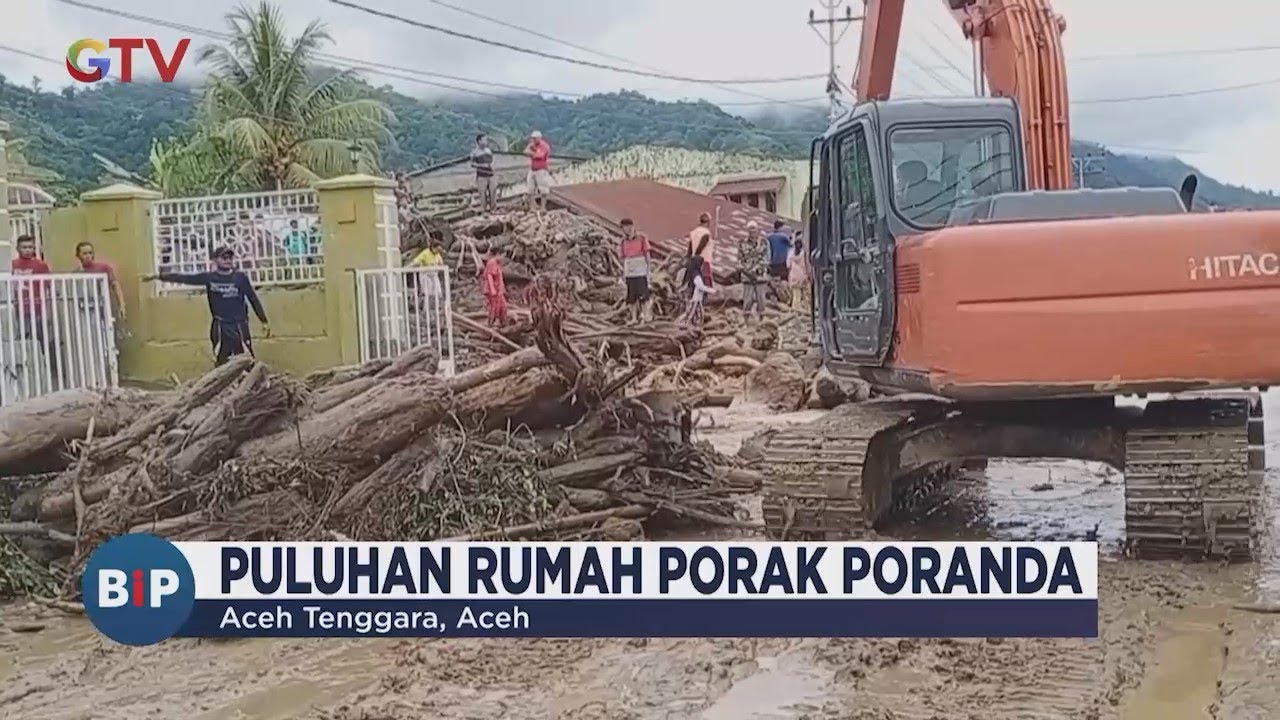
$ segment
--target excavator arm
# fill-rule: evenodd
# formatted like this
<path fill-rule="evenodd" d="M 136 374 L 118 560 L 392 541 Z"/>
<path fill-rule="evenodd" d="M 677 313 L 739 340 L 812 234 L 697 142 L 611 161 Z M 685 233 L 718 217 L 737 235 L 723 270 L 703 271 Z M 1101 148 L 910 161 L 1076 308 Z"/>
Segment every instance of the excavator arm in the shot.
<path fill-rule="evenodd" d="M 1055 190 L 1072 188 L 1068 95 L 1062 42 L 1065 20 L 1053 12 L 1048 0 L 944 0 L 966 36 L 976 44 L 987 87 L 992 96 L 1014 98 L 1021 114 L 1029 190 Z M 906 0 L 866 0 L 858 64 L 854 83 L 858 102 L 890 99 Z"/>

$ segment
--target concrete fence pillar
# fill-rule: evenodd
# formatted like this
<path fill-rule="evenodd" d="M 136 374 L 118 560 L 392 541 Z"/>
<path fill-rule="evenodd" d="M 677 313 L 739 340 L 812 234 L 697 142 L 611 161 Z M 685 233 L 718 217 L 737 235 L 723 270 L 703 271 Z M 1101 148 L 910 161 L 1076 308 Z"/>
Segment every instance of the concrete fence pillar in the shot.
<path fill-rule="evenodd" d="M 360 321 L 355 270 L 361 268 L 400 267 L 398 216 L 394 194 L 395 183 L 389 179 L 366 175 L 348 175 L 322 181 L 316 184 L 324 244 L 325 290 L 329 332 L 339 339 L 342 364 L 352 364 L 360 362 Z M 378 322 L 376 309 L 366 315 L 365 321 Z"/>

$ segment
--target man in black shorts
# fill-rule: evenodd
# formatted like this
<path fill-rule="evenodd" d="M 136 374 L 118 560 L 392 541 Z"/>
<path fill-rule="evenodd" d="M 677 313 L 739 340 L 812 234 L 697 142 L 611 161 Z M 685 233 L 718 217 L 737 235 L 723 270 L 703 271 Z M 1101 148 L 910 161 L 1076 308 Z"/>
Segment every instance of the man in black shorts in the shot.
<path fill-rule="evenodd" d="M 627 292 L 626 300 L 629 310 L 629 321 L 634 324 L 646 319 L 648 315 L 648 302 L 650 298 L 650 248 L 646 235 L 636 233 L 633 222 L 630 218 L 620 221 L 623 235 L 620 245 L 620 255 Z"/>

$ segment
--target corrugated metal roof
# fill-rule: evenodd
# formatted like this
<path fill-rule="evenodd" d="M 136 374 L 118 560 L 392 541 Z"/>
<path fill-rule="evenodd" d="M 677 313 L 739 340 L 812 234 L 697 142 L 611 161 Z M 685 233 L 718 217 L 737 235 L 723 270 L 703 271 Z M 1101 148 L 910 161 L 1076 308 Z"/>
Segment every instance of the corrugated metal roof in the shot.
<path fill-rule="evenodd" d="M 764 176 L 723 178 L 718 181 L 708 193 L 712 195 L 722 195 L 781 192 L 787 179 L 781 175 Z"/>
<path fill-rule="evenodd" d="M 646 179 L 625 179 L 615 181 L 558 186 L 552 189 L 553 199 L 579 212 L 592 215 L 616 229 L 623 218 L 632 218 L 638 231 L 648 234 L 650 242 L 666 254 L 682 254 L 687 252 L 689 234 L 697 224 L 701 212 L 712 216 L 715 241 L 713 260 L 715 273 L 718 279 L 723 279 L 737 267 L 737 243 L 745 238 L 747 224 L 754 219 L 764 233 L 771 231 L 775 220 L 791 221 L 765 211 Z"/>

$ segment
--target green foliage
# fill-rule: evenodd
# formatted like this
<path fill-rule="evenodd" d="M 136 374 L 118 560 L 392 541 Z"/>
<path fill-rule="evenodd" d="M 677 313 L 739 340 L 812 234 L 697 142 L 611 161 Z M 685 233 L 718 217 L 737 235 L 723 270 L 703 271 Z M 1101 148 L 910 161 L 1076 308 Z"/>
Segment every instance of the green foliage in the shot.
<path fill-rule="evenodd" d="M 264 2 L 255 11 L 243 6 L 228 16 L 232 39 L 229 45 L 205 47 L 199 60 L 212 68 L 197 120 L 199 129 L 193 149 L 181 156 L 180 168 L 204 159 L 228 161 L 227 175 L 216 174 L 233 184 L 262 189 L 308 186 L 318 180 L 353 171 L 378 172 L 378 146 L 392 141 L 388 125 L 395 119 L 388 107 L 377 99 L 361 96 L 361 86 L 350 71 L 318 77 L 312 72 L 316 53 L 331 39 L 319 22 L 310 22 L 296 38 L 287 38 L 281 10 Z M 352 148 L 356 148 L 357 168 L 352 166 Z M 198 169 L 189 180 L 211 171 Z"/>

